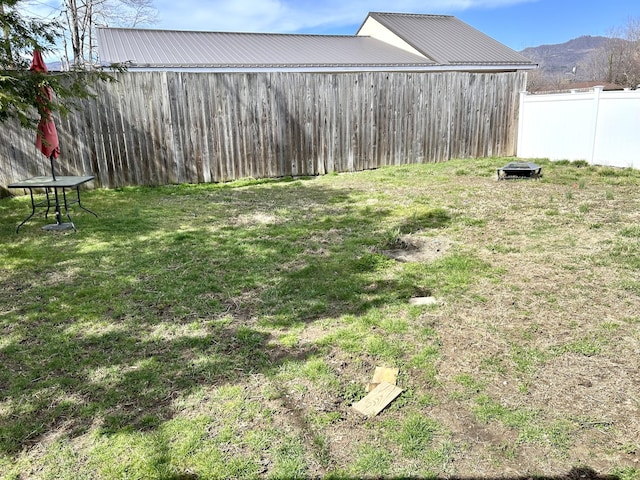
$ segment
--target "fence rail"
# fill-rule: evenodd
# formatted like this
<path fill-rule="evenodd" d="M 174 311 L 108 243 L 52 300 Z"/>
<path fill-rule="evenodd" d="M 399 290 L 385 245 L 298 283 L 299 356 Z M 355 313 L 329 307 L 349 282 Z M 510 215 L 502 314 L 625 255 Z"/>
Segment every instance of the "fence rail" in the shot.
<path fill-rule="evenodd" d="M 368 72 L 354 73 L 203 73 L 181 72 L 126 72 L 115 75 L 117 82 L 94 86 L 98 97 L 83 102 L 79 110 L 57 121 L 62 151 L 59 163 L 60 174 L 94 174 L 97 186 L 110 187 L 230 181 L 241 178 L 309 175 L 362 170 L 389 165 L 443 161 L 455 157 L 511 156 L 515 154 L 519 99 L 518 94 L 525 87 L 526 73 L 465 73 L 459 72 L 403 73 Z M 0 148 L 0 186 L 23 178 L 47 173 L 47 162 L 33 145 L 34 133 L 4 124 L 2 130 Z"/>

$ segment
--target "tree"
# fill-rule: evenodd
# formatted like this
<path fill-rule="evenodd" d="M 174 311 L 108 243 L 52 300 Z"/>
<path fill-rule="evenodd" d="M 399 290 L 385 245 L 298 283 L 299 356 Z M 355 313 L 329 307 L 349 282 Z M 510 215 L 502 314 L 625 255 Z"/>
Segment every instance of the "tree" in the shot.
<path fill-rule="evenodd" d="M 10 70 L 22 68 L 28 65 L 29 53 L 35 48 L 45 51 L 54 43 L 57 36 L 56 32 L 58 25 L 54 22 L 43 22 L 21 16 L 16 7 L 22 0 L 0 0 L 0 25 L 2 29 L 0 60 L 0 70 Z"/>
<path fill-rule="evenodd" d="M 616 29 L 611 34 L 606 44 L 595 52 L 583 67 L 589 72 L 589 76 L 594 80 L 600 80 L 610 83 L 614 83 L 624 87 L 637 88 L 640 84 L 640 18 L 630 18 L 625 27 Z"/>
<path fill-rule="evenodd" d="M 38 86 L 43 80 L 38 74 L 28 75 L 29 58 L 35 48 L 46 52 L 55 41 L 56 37 L 55 33 L 58 28 L 54 22 L 43 22 L 23 17 L 18 12 L 17 6 L 21 0 L 0 0 L 0 22 L 2 29 L 2 36 L 0 40 L 0 106 L 0 122 L 12 117 L 18 118 L 23 125 L 29 125 L 32 121 L 30 107 L 36 105 L 36 97 L 38 90 Z"/>
<path fill-rule="evenodd" d="M 153 5 L 152 0 L 64 0 L 64 9 L 63 13 L 69 37 L 73 59 L 71 64 L 78 66 L 92 67 L 96 59 L 94 44 L 95 26 L 100 24 L 130 27 L 154 24 L 157 20 L 157 12 Z"/>
<path fill-rule="evenodd" d="M 87 98 L 91 95 L 90 86 L 95 80 L 108 81 L 112 79 L 109 74 L 100 71 L 79 73 L 71 72 L 42 74 L 27 71 L 35 48 L 43 52 L 52 50 L 59 35 L 60 25 L 54 21 L 41 21 L 26 17 L 20 13 L 23 9 L 18 8 L 22 0 L 0 0 L 0 123 L 10 119 L 17 119 L 24 127 L 35 127 L 39 116 L 38 111 L 44 107 L 49 110 L 66 113 L 73 107 L 77 99 Z M 50 86 L 55 93 L 55 99 L 44 104 L 42 96 L 38 94 L 44 85 Z"/>

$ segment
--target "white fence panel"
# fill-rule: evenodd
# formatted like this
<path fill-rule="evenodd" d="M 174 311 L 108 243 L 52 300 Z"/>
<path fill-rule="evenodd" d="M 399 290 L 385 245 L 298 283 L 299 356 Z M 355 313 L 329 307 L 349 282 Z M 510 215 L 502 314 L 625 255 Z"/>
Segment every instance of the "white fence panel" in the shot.
<path fill-rule="evenodd" d="M 596 133 L 595 137 L 593 163 L 619 167 L 629 167 L 640 168 L 640 90 L 631 92 L 602 92 L 598 112 Z"/>
<path fill-rule="evenodd" d="M 522 92 L 520 99 L 520 109 L 517 156 L 524 158 L 548 158 L 552 160 L 585 160 L 592 164 L 626 167 L 640 168 L 640 91 L 625 91 L 603 92 L 601 87 L 596 87 L 593 91 L 562 94 L 530 95 Z"/>

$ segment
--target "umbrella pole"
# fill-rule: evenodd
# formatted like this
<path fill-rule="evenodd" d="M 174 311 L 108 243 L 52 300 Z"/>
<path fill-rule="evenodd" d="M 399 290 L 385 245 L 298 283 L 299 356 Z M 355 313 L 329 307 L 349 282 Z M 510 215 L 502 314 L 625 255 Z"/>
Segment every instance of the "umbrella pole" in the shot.
<path fill-rule="evenodd" d="M 52 153 L 50 157 L 49 156 L 51 166 L 51 170 L 53 181 L 56 181 L 55 171 L 54 162 L 54 154 Z"/>
<path fill-rule="evenodd" d="M 61 218 L 60 206 L 59 202 L 58 189 L 54 186 L 55 206 L 56 224 L 59 225 L 62 223 Z M 54 162 L 54 157 L 53 152 L 51 156 L 50 155 L 51 171 L 53 181 L 56 181 Z"/>

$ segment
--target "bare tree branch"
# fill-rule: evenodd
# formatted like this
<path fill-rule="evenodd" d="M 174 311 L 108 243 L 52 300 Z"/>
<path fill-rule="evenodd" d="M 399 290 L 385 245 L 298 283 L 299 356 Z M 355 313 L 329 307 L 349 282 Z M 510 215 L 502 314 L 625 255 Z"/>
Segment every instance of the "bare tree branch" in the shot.
<path fill-rule="evenodd" d="M 95 25 L 106 25 L 128 27 L 137 27 L 157 23 L 157 13 L 152 0 L 64 0 L 66 22 L 73 55 L 73 66 L 87 68 L 96 63 L 95 40 Z"/>
<path fill-rule="evenodd" d="M 592 80 L 600 80 L 617 84 L 624 87 L 635 88 L 640 87 L 640 18 L 630 18 L 624 27 L 615 29 L 611 32 L 610 37 L 604 46 L 592 54 L 588 61 L 582 65 Z"/>

